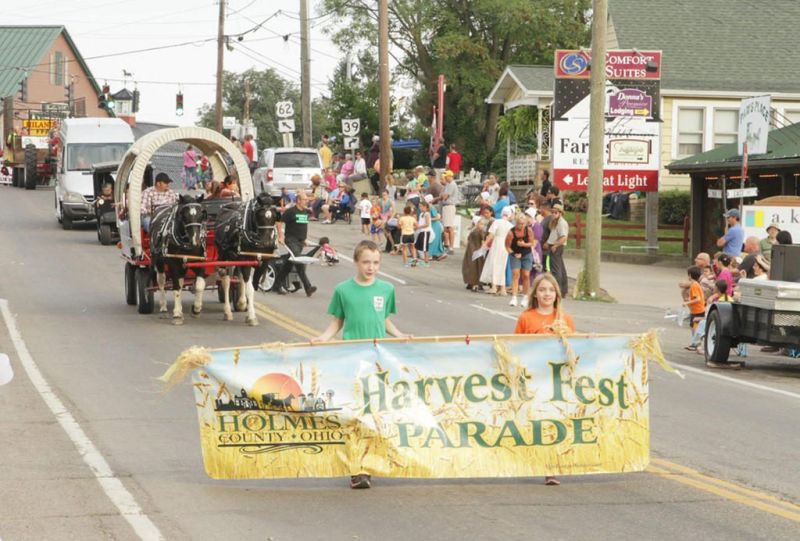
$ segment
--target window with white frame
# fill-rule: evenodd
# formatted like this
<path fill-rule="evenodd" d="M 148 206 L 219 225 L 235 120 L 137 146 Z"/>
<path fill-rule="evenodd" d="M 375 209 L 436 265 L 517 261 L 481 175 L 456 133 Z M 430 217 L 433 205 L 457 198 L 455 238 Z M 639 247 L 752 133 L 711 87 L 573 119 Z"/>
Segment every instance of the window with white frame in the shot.
<path fill-rule="evenodd" d="M 714 148 L 724 145 L 737 142 L 738 136 L 738 109 L 714 109 L 714 121 L 713 144 Z"/>
<path fill-rule="evenodd" d="M 677 157 L 680 158 L 687 157 L 702 152 L 703 148 L 704 128 L 704 109 L 700 108 L 678 108 L 678 124 Z"/>

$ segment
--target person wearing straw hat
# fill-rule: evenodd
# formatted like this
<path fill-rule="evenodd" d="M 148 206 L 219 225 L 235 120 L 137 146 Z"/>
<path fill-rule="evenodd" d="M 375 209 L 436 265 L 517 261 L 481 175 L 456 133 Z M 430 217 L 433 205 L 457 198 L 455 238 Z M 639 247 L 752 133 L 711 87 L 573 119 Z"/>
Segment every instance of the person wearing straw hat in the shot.
<path fill-rule="evenodd" d="M 353 255 L 353 260 L 356 267 L 356 276 L 337 285 L 327 311 L 334 318 L 322 334 L 310 340 L 313 344 L 331 341 L 341 329 L 343 340 L 355 340 L 384 338 L 388 335 L 400 338 L 411 338 L 399 330 L 390 319 L 391 315 L 396 314 L 395 293 L 394 286 L 390 283 L 377 278 L 380 267 L 381 253 L 378 245 L 369 240 L 363 240 L 356 245 Z M 371 487 L 371 476 L 363 471 L 356 471 L 351 477 L 350 486 L 354 489 L 367 489 Z"/>
<path fill-rule="evenodd" d="M 546 251 L 549 256 L 549 269 L 558 282 L 562 295 L 566 296 L 568 289 L 568 280 L 566 268 L 563 258 L 563 254 L 568 238 L 569 228 L 569 224 L 563 216 L 564 212 L 564 208 L 561 204 L 557 203 L 551 206 L 552 217 L 549 224 L 550 233 L 547 239 Z"/>
<path fill-rule="evenodd" d="M 781 230 L 779 223 L 772 222 L 766 229 L 767 237 L 761 239 L 759 244 L 761 253 L 768 261 L 771 260 L 771 253 L 773 245 L 779 244 L 777 237 Z"/>

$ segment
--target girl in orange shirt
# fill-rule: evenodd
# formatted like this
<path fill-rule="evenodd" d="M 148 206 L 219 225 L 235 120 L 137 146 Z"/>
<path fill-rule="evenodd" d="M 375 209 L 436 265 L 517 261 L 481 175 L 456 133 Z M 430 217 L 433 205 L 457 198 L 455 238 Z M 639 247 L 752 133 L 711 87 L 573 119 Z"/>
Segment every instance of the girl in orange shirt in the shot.
<path fill-rule="evenodd" d="M 575 327 L 571 316 L 563 311 L 561 305 L 561 294 L 558 283 L 553 275 L 549 273 L 542 273 L 534 279 L 527 309 L 519 317 L 515 330 L 515 334 L 554 334 L 559 330 L 575 332 Z M 559 480 L 554 476 L 545 476 L 545 485 L 560 485 Z"/>

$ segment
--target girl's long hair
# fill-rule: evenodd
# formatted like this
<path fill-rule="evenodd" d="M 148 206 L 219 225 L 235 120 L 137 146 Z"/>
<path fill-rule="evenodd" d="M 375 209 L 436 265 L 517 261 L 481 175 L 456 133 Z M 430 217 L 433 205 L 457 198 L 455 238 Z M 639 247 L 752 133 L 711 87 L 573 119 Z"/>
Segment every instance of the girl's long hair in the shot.
<path fill-rule="evenodd" d="M 528 309 L 535 309 L 539 307 L 538 299 L 536 297 L 536 291 L 538 287 L 543 281 L 547 281 L 554 287 L 556 294 L 556 298 L 554 302 L 554 308 L 560 319 L 561 303 L 562 296 L 558 282 L 552 274 L 547 272 L 538 275 L 534 280 L 531 287 L 531 291 L 528 304 Z"/>
<path fill-rule="evenodd" d="M 556 317 L 553 326 L 553 330 L 559 332 L 562 330 L 569 331 L 566 327 L 565 321 L 563 317 L 562 302 L 562 295 L 559 284 L 553 275 L 549 271 L 538 275 L 534 280 L 532 284 L 528 304 L 528 309 L 536 309 L 539 305 L 536 293 L 538 287 L 542 282 L 547 281 L 553 286 L 556 293 L 556 297 L 553 306 Z"/>

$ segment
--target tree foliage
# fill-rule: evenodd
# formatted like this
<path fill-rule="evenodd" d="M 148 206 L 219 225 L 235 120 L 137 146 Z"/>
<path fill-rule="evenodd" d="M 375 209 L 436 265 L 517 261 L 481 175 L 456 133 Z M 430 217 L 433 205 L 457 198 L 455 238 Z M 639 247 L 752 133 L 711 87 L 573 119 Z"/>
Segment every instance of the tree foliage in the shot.
<path fill-rule="evenodd" d="M 260 148 L 264 148 L 282 145 L 282 137 L 278 130 L 278 121 L 274 105 L 279 101 L 292 101 L 295 109 L 298 130 L 302 129 L 299 121 L 300 113 L 300 94 L 296 85 L 284 79 L 272 69 L 268 68 L 262 71 L 252 69 L 241 73 L 223 72 L 223 115 L 234 116 L 241 122 L 243 118 L 245 99 L 245 81 L 249 81 L 250 91 L 250 117 L 258 130 L 258 137 Z M 215 108 L 213 104 L 204 104 L 198 111 L 199 116 L 198 125 L 213 128 L 215 124 Z"/>
<path fill-rule="evenodd" d="M 486 104 L 485 100 L 505 67 L 510 64 L 552 64 L 554 49 L 583 46 L 589 43 L 589 29 L 587 17 L 590 0 L 393 0 L 389 3 L 390 19 L 390 41 L 401 71 L 417 80 L 422 88 L 415 98 L 415 112 L 423 124 L 430 125 L 433 106 L 436 102 L 436 89 L 438 74 L 445 74 L 446 81 L 444 134 L 447 140 L 458 143 L 463 151 L 466 165 L 482 168 L 487 166 L 496 150 L 497 123 L 501 106 Z M 377 41 L 377 6 L 368 0 L 323 0 L 324 8 L 337 14 L 340 24 L 332 30 L 335 42 L 346 51 L 361 47 L 374 48 Z"/>

